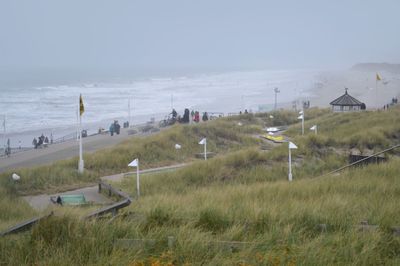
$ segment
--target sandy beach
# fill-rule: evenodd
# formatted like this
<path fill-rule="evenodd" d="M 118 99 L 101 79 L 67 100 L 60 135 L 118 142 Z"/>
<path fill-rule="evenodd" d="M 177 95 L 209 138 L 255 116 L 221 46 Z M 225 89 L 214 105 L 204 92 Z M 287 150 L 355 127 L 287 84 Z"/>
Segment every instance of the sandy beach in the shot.
<path fill-rule="evenodd" d="M 378 92 L 376 89 L 376 72 L 346 71 L 327 71 L 321 73 L 317 78 L 317 82 L 314 88 L 310 91 L 314 96 L 307 98 L 311 103 L 311 107 L 329 107 L 330 102 L 343 94 L 346 88 L 349 88 L 348 93 L 366 104 L 367 109 L 371 109 L 382 108 L 384 104 L 388 104 L 393 97 L 400 97 L 400 75 L 391 73 L 381 73 L 382 81 L 378 81 Z M 21 168 L 48 164 L 59 160 L 71 158 L 78 155 L 78 143 L 75 139 L 63 143 L 51 145 L 46 148 L 16 153 L 8 158 L 4 157 L 0 158 L 0 172 Z M 91 153 L 106 148 L 111 147 L 126 139 L 134 137 L 137 135 L 128 135 L 126 129 L 122 129 L 120 135 L 115 135 L 112 137 L 109 135 L 97 135 L 88 137 L 83 139 L 84 153 Z M 286 106 L 286 108 L 291 108 L 289 104 L 280 103 L 281 106 Z"/>
<path fill-rule="evenodd" d="M 333 71 L 329 72 L 322 72 L 318 78 L 319 82 L 316 87 L 312 92 L 316 96 L 311 98 L 311 106 L 328 107 L 330 102 L 344 94 L 346 88 L 348 88 L 348 93 L 357 99 L 366 104 L 367 110 L 370 109 L 383 108 L 383 105 L 390 103 L 393 97 L 400 97 L 400 74 L 388 73 L 380 73 L 382 80 L 378 82 L 376 90 L 376 72 L 346 71 Z"/>

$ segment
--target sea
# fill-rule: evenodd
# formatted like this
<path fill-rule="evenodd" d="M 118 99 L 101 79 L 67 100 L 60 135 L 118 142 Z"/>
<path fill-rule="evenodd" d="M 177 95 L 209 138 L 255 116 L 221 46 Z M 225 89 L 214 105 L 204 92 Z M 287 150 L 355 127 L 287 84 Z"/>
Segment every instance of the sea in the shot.
<path fill-rule="evenodd" d="M 103 78 L 98 80 L 79 78 L 61 79 L 41 78 L 40 83 L 33 79 L 11 75 L 6 82 L 0 78 L 0 118 L 3 122 L 1 130 L 3 141 L 10 139 L 11 147 L 31 147 L 32 139 L 42 134 L 46 136 L 53 135 L 54 139 L 77 132 L 79 96 L 82 95 L 85 111 L 82 117 L 82 127 L 90 132 L 96 132 L 99 127 L 108 128 L 112 121 L 117 120 L 122 124 L 129 120 L 131 124 L 141 124 L 152 119 L 160 120 L 167 116 L 174 107 L 179 114 L 183 114 L 185 108 L 202 112 L 215 113 L 227 115 L 242 112 L 246 109 L 250 112 L 268 111 L 274 108 L 275 95 L 274 88 L 280 89 L 277 95 L 278 108 L 291 105 L 294 101 L 312 96 L 312 92 L 316 85 L 320 70 L 302 69 L 298 70 L 264 70 L 215 72 L 166 75 L 157 75 L 135 76 L 131 78 Z M 13 82 L 13 78 L 24 82 Z"/>

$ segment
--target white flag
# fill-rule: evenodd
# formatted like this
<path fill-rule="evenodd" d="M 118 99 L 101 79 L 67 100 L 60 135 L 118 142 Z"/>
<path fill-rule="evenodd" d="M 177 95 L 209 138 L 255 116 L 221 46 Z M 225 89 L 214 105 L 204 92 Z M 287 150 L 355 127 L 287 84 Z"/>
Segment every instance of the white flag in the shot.
<path fill-rule="evenodd" d="M 301 115 L 297 118 L 301 120 L 303 119 L 303 115 Z"/>
<path fill-rule="evenodd" d="M 302 116 L 303 112 L 302 110 L 298 112 L 300 113 L 298 114 L 301 114 Z"/>
<path fill-rule="evenodd" d="M 289 143 L 289 149 L 297 149 L 298 148 L 294 143 L 290 142 Z"/>
<path fill-rule="evenodd" d="M 133 160 L 130 164 L 129 162 L 128 166 L 133 167 L 137 167 L 138 165 L 138 159 Z"/>
<path fill-rule="evenodd" d="M 176 150 L 181 149 L 181 145 L 179 144 L 175 144 L 175 149 L 178 149 Z"/>
<path fill-rule="evenodd" d="M 269 115 L 269 118 L 272 119 L 275 117 L 273 115 Z"/>
<path fill-rule="evenodd" d="M 206 143 L 206 138 L 204 138 L 198 143 L 201 145 L 207 144 Z"/>
<path fill-rule="evenodd" d="M 309 129 L 315 131 L 317 126 L 315 125 L 314 125 Z"/>

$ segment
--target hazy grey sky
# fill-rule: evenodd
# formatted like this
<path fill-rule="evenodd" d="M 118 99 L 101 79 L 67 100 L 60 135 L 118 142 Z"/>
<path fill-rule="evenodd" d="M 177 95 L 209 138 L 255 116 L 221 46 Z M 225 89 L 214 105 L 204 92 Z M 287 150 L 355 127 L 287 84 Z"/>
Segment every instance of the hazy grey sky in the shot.
<path fill-rule="evenodd" d="M 145 0 L 141 1 L 127 0 L 0 0 L 0 67 L 7 68 L 58 67 L 104 69 L 115 68 L 226 68 L 303 67 L 348 67 L 357 62 L 400 62 L 400 0 L 371 1 L 367 0 L 322 0 L 310 1 L 304 0 L 244 1 L 226 0 Z"/>

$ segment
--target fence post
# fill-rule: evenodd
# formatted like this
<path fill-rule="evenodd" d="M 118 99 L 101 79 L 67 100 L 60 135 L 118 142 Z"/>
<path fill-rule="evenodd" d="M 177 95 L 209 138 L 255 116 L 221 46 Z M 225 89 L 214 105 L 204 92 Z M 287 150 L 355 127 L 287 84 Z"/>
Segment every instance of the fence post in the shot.
<path fill-rule="evenodd" d="M 173 249 L 175 242 L 175 238 L 172 236 L 168 236 L 168 247 L 171 251 Z"/>

